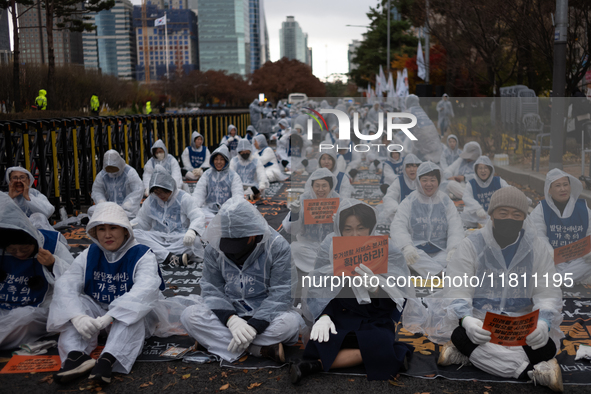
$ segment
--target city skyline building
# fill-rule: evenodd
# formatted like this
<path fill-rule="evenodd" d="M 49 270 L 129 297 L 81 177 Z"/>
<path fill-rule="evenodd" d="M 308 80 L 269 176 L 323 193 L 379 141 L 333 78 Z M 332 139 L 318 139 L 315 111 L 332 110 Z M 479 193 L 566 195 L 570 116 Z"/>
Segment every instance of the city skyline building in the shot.
<path fill-rule="evenodd" d="M 270 59 L 269 42 L 269 38 L 266 21 L 264 7 L 264 0 L 249 0 L 250 26 L 251 46 L 250 73 L 254 72 Z"/>
<path fill-rule="evenodd" d="M 287 16 L 286 21 L 282 22 L 282 26 L 279 31 L 280 43 L 280 58 L 285 57 L 289 59 L 294 59 L 306 64 L 311 67 L 312 63 L 312 59 L 311 48 L 308 47 L 308 34 L 303 32 L 294 16 Z"/>

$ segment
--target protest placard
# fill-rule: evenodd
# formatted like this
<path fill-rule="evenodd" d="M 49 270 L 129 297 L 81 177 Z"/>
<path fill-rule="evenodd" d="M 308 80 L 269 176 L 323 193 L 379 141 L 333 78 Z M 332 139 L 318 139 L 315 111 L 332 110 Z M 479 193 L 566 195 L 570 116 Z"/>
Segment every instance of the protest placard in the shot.
<path fill-rule="evenodd" d="M 15 355 L 8 362 L 0 372 L 0 374 L 30 373 L 51 372 L 59 371 L 61 365 L 60 357 L 56 355 L 54 356 L 48 356 L 44 355 L 40 356 L 27 356 Z"/>
<path fill-rule="evenodd" d="M 355 268 L 362 264 L 368 267 L 375 274 L 383 274 L 388 272 L 388 238 L 385 234 L 380 236 L 365 236 L 333 237 L 333 265 L 334 275 L 339 276 L 343 274 L 347 276 L 357 275 Z"/>
<path fill-rule="evenodd" d="M 554 260 L 555 264 L 559 264 L 579 258 L 585 256 L 591 252 L 591 236 L 586 236 L 586 237 L 577 241 L 561 247 L 554 249 Z"/>
<path fill-rule="evenodd" d="M 506 346 L 522 346 L 526 345 L 525 338 L 534 331 L 537 326 L 539 311 L 538 309 L 526 315 L 520 316 L 511 316 L 503 315 L 487 312 L 483 324 L 483 328 L 491 332 L 491 343 Z"/>
<path fill-rule="evenodd" d="M 308 225 L 311 224 L 316 224 L 333 223 L 333 216 L 338 209 L 339 203 L 339 198 L 331 198 L 327 199 L 308 199 L 304 200 L 304 224 Z"/>

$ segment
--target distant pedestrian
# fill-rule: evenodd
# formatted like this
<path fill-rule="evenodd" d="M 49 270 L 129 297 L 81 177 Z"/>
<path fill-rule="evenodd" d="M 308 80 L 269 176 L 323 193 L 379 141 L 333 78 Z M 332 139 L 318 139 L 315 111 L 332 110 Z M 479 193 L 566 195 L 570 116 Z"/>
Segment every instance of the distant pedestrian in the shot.
<path fill-rule="evenodd" d="M 47 100 L 46 96 L 47 94 L 46 90 L 42 89 L 40 90 L 39 91 L 39 95 L 35 100 L 35 102 L 37 110 L 46 110 L 47 104 Z"/>
<path fill-rule="evenodd" d="M 151 106 L 151 101 L 147 101 L 146 104 L 145 108 L 146 114 L 151 114 L 152 111 Z"/>
<path fill-rule="evenodd" d="M 97 116 L 99 116 L 100 108 L 100 103 L 97 95 L 95 94 L 94 93 L 91 97 L 90 102 L 91 111 L 92 115 Z"/>

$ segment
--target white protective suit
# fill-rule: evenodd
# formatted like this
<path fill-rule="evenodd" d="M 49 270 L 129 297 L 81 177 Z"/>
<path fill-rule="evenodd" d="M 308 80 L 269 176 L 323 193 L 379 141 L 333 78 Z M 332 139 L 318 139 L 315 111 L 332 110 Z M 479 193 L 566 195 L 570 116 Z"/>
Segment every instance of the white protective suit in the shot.
<path fill-rule="evenodd" d="M 417 138 L 417 141 L 413 141 L 413 148 L 412 153 L 416 154 L 420 159 L 425 161 L 429 160 L 437 164 L 441 156 L 442 146 L 439 134 L 435 126 L 426 113 L 420 106 L 419 99 L 416 95 L 412 94 L 406 98 L 406 105 L 407 111 L 416 116 L 417 120 L 417 125 L 410 129 L 411 133 Z"/>
<path fill-rule="evenodd" d="M 239 141 L 237 149 L 238 155 L 231 159 L 230 164 L 230 170 L 235 171 L 240 177 L 243 184 L 245 195 L 252 195 L 253 193 L 251 187 L 257 187 L 261 193 L 270 186 L 267 178 L 265 169 L 254 148 L 247 139 L 243 139 Z M 251 152 L 248 160 L 244 160 L 240 155 L 242 151 L 249 151 Z"/>
<path fill-rule="evenodd" d="M 131 225 L 121 207 L 114 203 L 107 202 L 99 205 L 87 226 L 87 232 L 94 244 L 80 254 L 65 273 L 56 282 L 55 291 L 48 320 L 48 330 L 60 331 L 58 350 L 63 363 L 70 351 L 80 351 L 90 355 L 97 345 L 98 332 L 94 334 L 90 340 L 85 339 L 71 323 L 72 319 L 82 315 L 87 315 L 93 318 L 109 315 L 114 319 L 103 352 L 112 354 L 117 360 L 113 368 L 114 372 L 129 373 L 144 344 L 144 339 L 150 337 L 155 331 L 157 322 L 156 313 L 151 313 L 163 296 L 160 291 L 164 289 L 164 283 L 160 275 L 156 258 L 148 247 L 139 244 L 134 237 Z M 99 244 L 94 228 L 103 224 L 110 224 L 126 228 L 129 237 L 117 251 L 108 251 Z"/>
<path fill-rule="evenodd" d="M 238 145 L 238 142 L 242 139 L 237 133 L 237 127 L 231 124 L 228 127 L 228 134 L 223 137 L 220 143 L 220 146 L 224 145 L 228 148 L 229 152 L 229 156 L 227 157 L 231 158 L 236 157 L 237 153 L 236 149 Z M 232 137 L 230 134 L 231 129 L 236 129 L 236 135 Z"/>
<path fill-rule="evenodd" d="M 183 169 L 187 171 L 186 178 L 190 180 L 195 180 L 199 178 L 192 174 L 193 169 L 199 168 L 203 170 L 209 169 L 210 154 L 209 149 L 204 145 L 205 139 L 201 134 L 195 131 L 192 134 L 190 146 L 186 147 L 181 156 L 181 160 L 183 165 Z M 197 149 L 194 142 L 197 137 L 201 137 L 203 141 L 203 145 Z"/>
<path fill-rule="evenodd" d="M 144 184 L 134 168 L 126 164 L 124 160 L 116 150 L 109 150 L 104 154 L 103 163 L 103 170 L 99 172 L 93 184 L 91 197 L 96 205 L 88 208 L 88 214 L 91 218 L 97 205 L 103 202 L 115 202 L 123 208 L 129 219 L 133 219 L 137 215 L 144 192 Z M 115 173 L 109 173 L 105 170 L 107 166 L 117 167 L 119 171 Z"/>
<path fill-rule="evenodd" d="M 449 127 L 451 123 L 451 119 L 455 116 L 453 111 L 453 107 L 448 95 L 443 93 L 442 99 L 437 103 L 436 109 L 438 112 L 438 127 L 442 135 L 444 134 Z M 448 100 L 443 99 L 448 97 Z"/>
<path fill-rule="evenodd" d="M 7 185 L 10 183 L 10 174 L 14 171 L 23 172 L 29 177 L 29 195 L 30 199 L 28 202 L 21 194 L 13 199 L 17 206 L 29 217 L 37 212 L 48 218 L 52 216 L 55 210 L 54 206 L 49 202 L 46 196 L 36 189 L 32 188 L 35 180 L 32 174 L 24 168 L 20 167 L 11 167 L 6 170 L 5 181 Z"/>
<path fill-rule="evenodd" d="M 259 100 L 258 99 L 254 99 L 252 103 L 249 106 L 250 115 L 250 119 L 252 124 L 255 128 L 258 126 L 258 123 L 261 118 L 262 109 L 259 104 Z"/>
<path fill-rule="evenodd" d="M 266 138 L 264 134 L 257 134 L 253 139 L 258 145 L 259 149 L 257 153 L 262 164 L 265 169 L 268 181 L 271 183 L 272 182 L 282 181 L 286 179 L 279 165 L 275 154 L 272 148 L 269 147 Z"/>
<path fill-rule="evenodd" d="M 223 144 L 213 152 L 210 159 L 210 168 L 204 172 L 198 182 L 192 195 L 197 200 L 197 206 L 204 209 L 203 210 L 207 224 L 218 211 L 222 204 L 230 198 L 236 196 L 243 196 L 243 185 L 239 176 L 233 171 L 229 169 L 229 163 L 230 161 L 228 148 Z M 226 160 L 226 164 L 221 171 L 217 171 L 214 165 L 214 160 L 217 155 L 221 155 Z"/>
<path fill-rule="evenodd" d="M 333 168 L 331 171 L 336 178 L 337 182 L 333 190 L 342 198 L 351 198 L 354 191 L 349 175 L 343 172 L 339 171 L 337 155 L 336 149 L 330 149 L 328 150 L 324 149 L 319 153 L 318 164 L 318 168 L 320 168 L 320 161 L 323 155 L 329 155 L 333 160 Z"/>
<path fill-rule="evenodd" d="M 451 133 L 446 140 L 448 145 L 444 146 L 440 159 L 439 164 L 443 171 L 444 171 L 453 163 L 458 159 L 460 154 L 462 153 L 462 149 L 459 148 L 459 142 L 457 136 Z M 454 139 L 456 142 L 456 148 L 453 150 L 450 149 L 449 144 L 450 139 Z"/>
<path fill-rule="evenodd" d="M 7 277 L 0 280 L 0 349 L 15 349 L 20 345 L 36 341 L 47 334 L 46 323 L 56 278 L 63 274 L 74 260 L 72 256 L 64 245 L 58 241 L 57 232 L 39 231 L 30 223 L 25 214 L 21 211 L 7 194 L 0 193 L 0 231 L 3 235 L 3 241 L 0 241 L 0 269 Z M 55 260 L 51 271 L 36 260 L 37 255 L 29 259 L 21 260 L 9 254 L 4 248 L 11 244 L 3 244 L 8 241 L 6 237 L 21 237 L 22 232 L 31 237 L 37 242 L 37 248 L 43 248 L 51 252 Z M 29 286 L 28 283 L 36 277 L 41 282 L 39 286 Z"/>
<path fill-rule="evenodd" d="M 150 195 L 144 202 L 136 218 L 132 221 L 134 228 L 134 235 L 139 243 L 149 245 L 156 256 L 158 262 L 161 263 L 165 261 L 169 253 L 177 255 L 187 254 L 202 259 L 204 251 L 200 238 L 205 230 L 205 216 L 192 196 L 182 190 L 178 190 L 174 181 L 168 172 L 163 167 L 157 167 L 150 182 Z M 156 187 L 171 191 L 171 195 L 165 203 L 151 191 Z M 188 230 L 193 230 L 197 235 L 191 247 L 185 246 L 183 240 Z"/>
<path fill-rule="evenodd" d="M 178 190 L 183 188 L 182 175 L 179 164 L 173 155 L 169 154 L 163 141 L 159 139 L 153 145 L 151 149 L 152 156 L 146 163 L 144 167 L 143 178 L 144 187 L 146 197 L 149 193 L 149 185 L 152 174 L 154 171 L 157 164 L 161 165 L 171 174 L 177 185 Z M 162 161 L 157 160 L 154 153 L 156 148 L 160 148 L 164 150 L 165 156 Z"/>
<path fill-rule="evenodd" d="M 388 188 L 387 192 L 383 199 L 381 214 L 381 216 L 389 218 L 389 222 L 391 223 L 398 209 L 399 205 L 412 191 L 416 190 L 418 179 L 418 175 L 413 181 L 409 178 L 405 170 L 407 164 L 419 164 L 423 163 L 413 154 L 409 154 L 404 158 L 403 165 L 403 172 L 402 176 L 397 176 Z"/>
<path fill-rule="evenodd" d="M 391 185 L 400 174 L 396 173 L 392 166 L 388 163 L 392 163 L 395 166 L 399 165 L 402 173 L 404 170 L 404 166 L 403 161 L 404 159 L 401 154 L 398 160 L 393 159 L 390 153 L 387 157 L 382 164 L 382 172 L 383 170 L 382 177 L 380 183 L 383 184 Z M 379 151 L 386 150 L 386 147 L 384 147 Z"/>
<path fill-rule="evenodd" d="M 555 248 L 565 245 L 591 235 L 591 212 L 585 200 L 579 197 L 583 189 L 582 183 L 574 177 L 558 169 L 553 169 L 547 173 L 544 190 L 545 198 L 544 203 L 540 202 L 527 218 L 537 230 L 538 236 L 545 241 L 546 246 L 553 256 Z M 587 256 L 556 265 L 556 272 L 561 274 L 570 273 L 575 283 L 585 282 L 591 275 L 591 254 Z M 568 176 L 571 189 L 571 195 L 561 215 L 549 193 L 550 186 L 554 181 Z"/>
<path fill-rule="evenodd" d="M 201 286 L 201 299 L 197 305 L 187 308 L 181 317 L 183 325 L 191 336 L 210 351 L 231 362 L 239 359 L 243 351 L 228 352 L 228 346 L 232 339 L 232 334 L 226 326 L 227 320 L 233 315 L 243 318 L 258 332 L 251 345 L 257 346 L 266 346 L 282 343 L 289 345 L 297 343 L 300 329 L 304 324 L 299 314 L 291 305 L 291 283 L 292 271 L 289 245 L 286 240 L 270 227 L 254 206 L 241 197 L 234 197 L 226 202 L 209 225 L 203 238 L 210 243 L 206 248 Z M 262 239 L 240 267 L 220 250 L 220 242 L 222 238 L 240 238 L 262 235 Z"/>
<path fill-rule="evenodd" d="M 453 180 L 449 180 L 447 187 L 447 190 L 459 199 L 462 199 L 466 184 L 469 181 L 475 177 L 474 168 L 474 161 L 478 159 L 482 155 L 482 151 L 478 142 L 472 141 L 465 144 L 463 150 L 458 159 L 457 159 L 443 171 L 443 179 L 447 180 L 451 177 L 458 176 L 464 176 L 464 181 L 460 182 Z"/>
<path fill-rule="evenodd" d="M 390 227 L 390 236 L 398 248 L 403 249 L 409 245 L 418 249 L 419 259 L 409 267 L 423 277 L 434 276 L 445 270 L 448 258 L 448 253 L 454 250 L 463 238 L 464 234 L 461 219 L 453 202 L 444 192 L 437 190 L 431 197 L 427 197 L 424 193 L 420 183 L 420 176 L 435 170 L 440 170 L 436 164 L 429 162 L 423 162 L 417 170 L 416 190 L 404 199 L 400 204 L 394 219 Z M 427 249 L 428 253 L 424 250 L 420 246 Z"/>
<path fill-rule="evenodd" d="M 287 160 L 291 166 L 291 155 L 292 157 L 290 137 L 292 133 L 292 130 L 287 120 L 283 119 L 279 121 L 278 125 L 282 125 L 286 128 L 279 131 L 278 134 L 280 133 L 280 136 L 277 141 L 277 145 L 276 154 L 280 161 Z M 304 149 L 302 149 L 300 153 L 304 153 Z"/>

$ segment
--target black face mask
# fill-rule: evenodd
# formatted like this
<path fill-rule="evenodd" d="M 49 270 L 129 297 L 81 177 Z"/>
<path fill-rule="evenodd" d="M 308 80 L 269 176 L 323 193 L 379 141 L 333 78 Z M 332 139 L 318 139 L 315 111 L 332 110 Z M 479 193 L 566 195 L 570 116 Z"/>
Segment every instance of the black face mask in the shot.
<path fill-rule="evenodd" d="M 250 156 L 250 153 L 241 153 L 240 155 L 244 160 L 248 160 Z"/>
<path fill-rule="evenodd" d="M 523 226 L 524 220 L 502 219 L 494 219 L 493 228 L 493 235 L 495 239 L 501 248 L 503 248 L 515 242 L 516 241 Z"/>
<path fill-rule="evenodd" d="M 220 238 L 220 250 L 232 261 L 238 265 L 242 265 L 247 260 L 263 237 L 263 235 L 257 235 L 252 243 L 248 243 L 250 237 L 234 238 Z"/>

